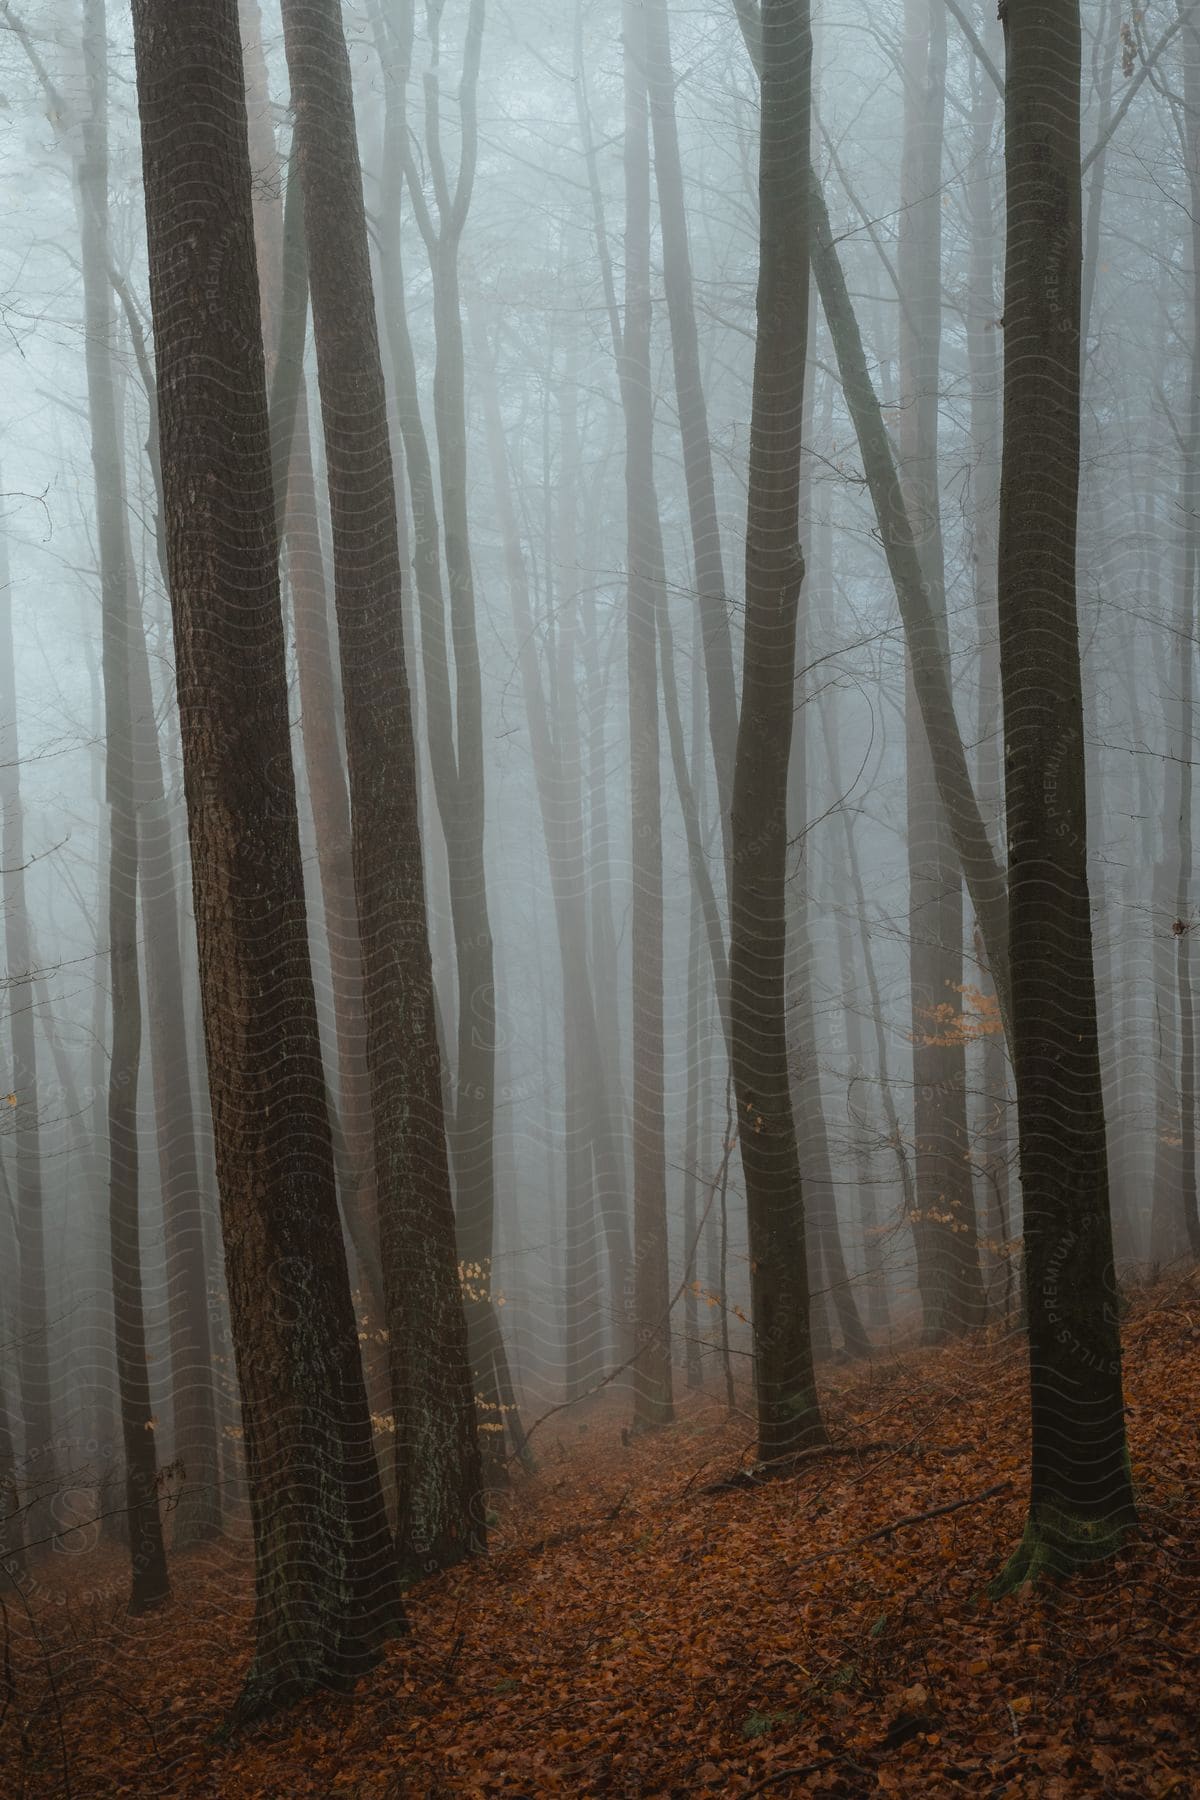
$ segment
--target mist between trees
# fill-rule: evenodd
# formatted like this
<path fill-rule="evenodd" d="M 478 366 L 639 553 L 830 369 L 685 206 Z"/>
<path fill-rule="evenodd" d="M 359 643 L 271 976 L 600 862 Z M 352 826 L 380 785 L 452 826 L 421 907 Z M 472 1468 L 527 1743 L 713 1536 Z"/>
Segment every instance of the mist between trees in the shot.
<path fill-rule="evenodd" d="M 1125 1290 L 1198 1254 L 1192 777 L 1200 431 L 1200 14 L 1182 2 L 1126 18 L 1110 0 L 898 1 L 810 15 L 807 0 L 132 0 L 1 0 L 0 806 L 7 1074 L 0 1126 L 0 1509 L 11 1588 L 71 1543 L 128 1545 L 132 1612 L 164 1602 L 180 1556 L 226 1537 L 253 1542 L 257 1608 L 235 1723 L 321 1686 L 352 1687 L 402 1629 L 411 1586 L 486 1550 L 494 1493 L 528 1477 L 546 1417 L 589 1405 L 649 1433 L 698 1388 L 750 1413 L 760 1473 L 786 1473 L 827 1444 L 823 1372 L 910 1346 L 1026 1335 L 1032 1441 L 1026 1535 L 997 1554 L 999 1588 L 1113 1557 L 1136 1522 L 1124 1423 L 1120 1320 Z"/>

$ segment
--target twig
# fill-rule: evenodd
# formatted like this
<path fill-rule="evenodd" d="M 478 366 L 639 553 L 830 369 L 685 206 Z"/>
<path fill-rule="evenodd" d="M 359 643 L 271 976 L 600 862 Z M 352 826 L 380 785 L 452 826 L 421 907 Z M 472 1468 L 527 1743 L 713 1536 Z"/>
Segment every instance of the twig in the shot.
<path fill-rule="evenodd" d="M 869 1442 L 864 1444 L 834 1446 L 827 1444 L 810 1447 L 793 1453 L 775 1463 L 739 1471 L 699 1490 L 701 1494 L 713 1494 L 750 1487 L 764 1487 L 779 1481 L 799 1478 L 786 1472 L 796 1463 L 828 1458 L 858 1456 L 876 1452 L 901 1451 L 911 1446 L 886 1442 Z"/>
<path fill-rule="evenodd" d="M 764 1791 L 769 1787 L 789 1778 L 806 1776 L 842 1764 L 846 1765 L 870 1779 L 870 1772 L 851 1759 L 848 1753 L 838 1753 L 807 1764 L 787 1767 L 774 1770 L 745 1791 L 747 1797 Z"/>
<path fill-rule="evenodd" d="M 802 1569 L 845 1554 L 879 1540 L 889 1538 L 899 1529 L 953 1513 L 975 1505 L 1012 1489 L 1013 1481 L 1008 1479 L 991 1486 L 978 1494 L 942 1505 L 917 1514 L 907 1515 L 847 1544 L 833 1548 L 793 1565 L 793 1569 Z"/>

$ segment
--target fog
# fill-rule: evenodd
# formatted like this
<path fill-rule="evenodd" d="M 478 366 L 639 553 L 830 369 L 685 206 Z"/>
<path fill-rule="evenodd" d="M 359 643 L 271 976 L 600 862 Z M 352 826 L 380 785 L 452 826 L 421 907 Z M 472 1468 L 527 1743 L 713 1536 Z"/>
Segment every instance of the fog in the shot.
<path fill-rule="evenodd" d="M 758 1129 L 730 1074 L 731 795 L 742 677 L 760 245 L 759 84 L 732 0 L 620 7 L 615 0 L 346 0 L 344 12 L 371 266 L 392 459 L 442 1100 L 486 1489 L 532 1458 L 551 1408 L 600 1404 L 660 1423 L 689 1390 L 743 1396 L 753 1366 L 756 1265 L 739 1142 Z M 0 1483 L 31 1547 L 124 1515 L 130 1399 L 147 1409 L 169 1539 L 243 1528 L 248 1494 L 236 1338 L 225 1274 L 248 1240 L 212 1125 L 237 1105 L 204 1024 L 223 977 L 196 917 L 235 904 L 193 864 L 168 574 L 188 510 L 163 477 L 141 135 L 130 9 L 25 0 L 0 7 L 0 706 L 6 966 L 0 1169 Z M 914 542 L 984 836 L 999 866 L 1008 856 L 997 578 L 1005 334 L 1004 40 L 989 4 L 848 4 L 814 15 L 812 159 L 898 480 L 882 511 L 823 290 L 810 302 L 798 471 L 802 559 L 787 802 L 785 1023 L 817 1377 L 833 1366 L 1022 1321 L 1023 1210 L 1014 1091 L 993 965 L 913 674 L 887 518 Z M 1082 18 L 1082 426 L 1077 574 L 1090 904 L 1116 1276 L 1125 1284 L 1169 1268 L 1197 1246 L 1192 745 L 1200 405 L 1200 61 L 1188 9 L 1084 3 Z M 381 1258 L 377 1064 L 420 1031 L 417 1009 L 394 1042 L 368 1024 L 353 896 L 387 843 L 349 844 L 368 776 L 344 702 L 328 460 L 330 396 L 309 323 L 302 362 L 290 357 L 286 194 L 300 167 L 280 6 L 241 0 L 252 187 L 279 517 L 287 689 L 309 946 L 349 1278 L 388 1506 L 393 1506 L 388 1351 L 404 1286 Z M 231 1015 L 264 1050 L 288 994 L 227 977 Z M 118 1380 L 112 1244 L 119 1320 L 141 1299 L 145 1364 Z M 191 292 L 219 320 L 231 267 L 218 236 Z M 308 214 L 314 307 L 337 276 Z M 1051 795 L 1071 719 L 1038 752 Z M 106 626 L 106 541 L 125 562 Z M 403 772 L 371 769 L 383 805 Z M 116 472 L 96 417 L 107 395 Z M 419 1182 L 396 1215 L 422 1214 Z"/>

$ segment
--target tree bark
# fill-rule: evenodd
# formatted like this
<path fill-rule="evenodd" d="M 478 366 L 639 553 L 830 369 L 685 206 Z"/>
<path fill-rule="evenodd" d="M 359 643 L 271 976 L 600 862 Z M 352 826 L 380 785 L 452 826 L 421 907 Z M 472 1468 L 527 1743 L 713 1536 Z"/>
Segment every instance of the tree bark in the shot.
<path fill-rule="evenodd" d="M 485 1538 L 478 1445 L 455 1218 L 451 1196 L 420 836 L 416 761 L 404 653 L 396 503 L 347 51 L 338 0 L 285 0 L 283 23 L 295 118 L 295 153 L 302 192 L 333 531 L 334 571 L 352 824 L 352 851 L 361 949 L 381 1240 L 396 1423 L 397 1544 L 402 1567 L 412 1576 L 445 1566 L 481 1546 Z M 490 961 L 486 996 L 468 992 L 466 1005 L 490 1005 Z M 471 1264 L 469 1229 L 461 1227 L 465 1263 Z"/>
<path fill-rule="evenodd" d="M 16 1309 L 18 1375 L 23 1446 L 21 1485 L 26 1490 L 25 1533 L 28 1542 L 42 1542 L 50 1533 L 50 1502 L 59 1482 L 53 1430 L 53 1381 L 49 1330 L 37 1060 L 33 1005 L 33 969 L 25 880 L 26 857 L 20 771 L 20 742 L 16 695 L 11 574 L 6 535 L 0 530 L 0 855 L 4 859 L 0 891 L 3 902 L 9 1024 L 12 1064 L 16 1231 L 20 1269 Z"/>
<path fill-rule="evenodd" d="M 651 347 L 649 111 L 646 86 L 644 20 L 636 0 L 624 0 L 625 147 L 626 251 L 625 302 L 619 377 L 626 432 L 625 477 L 627 516 L 627 625 L 632 853 L 632 1083 L 634 1203 L 634 1315 L 638 1355 L 634 1367 L 634 1424 L 650 1428 L 673 1419 L 667 1230 L 664 1090 L 663 877 L 656 616 L 664 574 L 654 466 Z"/>
<path fill-rule="evenodd" d="M 812 39 L 806 0 L 765 0 L 761 18 L 760 260 L 748 492 L 743 686 L 733 792 L 730 974 L 733 1070 L 748 1212 L 759 1456 L 772 1461 L 825 1440 L 813 1371 L 803 1197 L 789 1082 L 785 1015 L 787 814 L 787 774 L 793 718 L 797 609 L 804 568 L 798 537 L 799 480 L 809 292 L 809 191 Z"/>
<path fill-rule="evenodd" d="M 106 0 L 84 0 L 82 49 L 88 100 L 81 126 L 82 155 L 78 171 L 85 313 L 85 352 L 102 608 L 102 649 L 109 846 L 107 907 L 112 1031 L 107 1088 L 110 1245 L 118 1392 L 125 1460 L 125 1486 L 131 1565 L 131 1613 L 146 1611 L 167 1598 L 170 1588 L 163 1542 L 143 1300 L 139 1208 L 138 1084 L 142 1035 L 138 950 L 138 823 L 135 805 L 136 759 L 130 688 L 130 649 L 136 588 L 126 555 L 125 496 L 118 406 L 112 354 L 116 320 L 107 270 L 108 160 L 108 84 Z"/>
<path fill-rule="evenodd" d="M 914 530 L 899 483 L 895 458 L 869 371 L 861 335 L 817 174 L 809 162 L 807 201 L 813 272 L 835 353 L 845 401 L 855 427 L 865 475 L 897 599 L 940 798 L 979 924 L 1006 1028 L 1009 1024 L 1007 915 L 1004 873 L 996 858 L 976 798 L 957 721 L 948 668 L 941 652 L 937 621 L 922 574 Z M 738 18 L 752 61 L 761 75 L 762 37 L 757 0 L 735 0 Z"/>
<path fill-rule="evenodd" d="M 307 939 L 288 716 L 267 402 L 253 236 L 244 72 L 235 0 L 136 0 L 133 11 L 172 611 L 206 1046 L 232 1322 L 239 1373 L 256 1563 L 256 1653 L 235 1713 L 241 1717 L 320 1685 L 351 1686 L 400 1617 L 342 1243 Z"/>
<path fill-rule="evenodd" d="M 917 1208 L 913 1224 L 927 1338 L 931 1341 L 979 1325 L 984 1314 L 967 1125 L 965 1040 L 962 1033 L 963 933 L 962 877 L 937 787 L 922 713 L 911 671 L 906 686 L 906 761 L 910 900 L 909 922 Z M 949 666 L 938 456 L 942 314 L 942 163 L 945 97 L 945 10 L 942 0 L 906 0 L 904 44 L 904 124 L 897 273 L 901 298 L 899 333 L 900 470 L 902 490 L 944 664 Z"/>
<path fill-rule="evenodd" d="M 463 147 L 457 180 L 451 185 L 444 157 L 441 131 L 440 6 L 430 7 L 431 62 L 424 80 L 426 147 L 437 215 L 429 208 L 408 140 L 407 91 L 413 48 L 413 0 L 397 0 L 391 17 L 377 5 L 371 9 L 385 80 L 385 268 L 388 280 L 391 348 L 400 424 L 411 483 L 431 777 L 446 846 L 458 994 L 457 1045 L 450 1140 L 459 1236 L 464 1264 L 474 1270 L 467 1296 L 467 1317 L 477 1398 L 489 1426 L 485 1446 L 493 1474 L 500 1470 L 502 1438 L 489 1428 L 504 1418 L 505 1350 L 494 1303 L 496 1012 L 494 958 L 485 852 L 486 797 L 482 686 L 468 508 L 467 424 L 459 256 L 475 175 L 477 139 L 475 104 L 484 22 L 484 0 L 471 0 L 459 97 Z M 435 345 L 433 397 L 449 609 L 449 642 L 431 462 L 420 411 L 400 260 L 399 177 L 403 171 L 429 257 L 433 285 Z M 514 1449 L 524 1439 L 514 1416 Z"/>
<path fill-rule="evenodd" d="M 1024 1203 L 1032 1425 L 1031 1494 L 1026 1534 L 1003 1579 L 1006 1584 L 1112 1554 L 1135 1516 L 1125 1434 L 1088 888 L 1084 738 L 1076 592 L 1080 411 L 1080 24 L 1077 0 L 1007 0 L 1005 358 L 998 582 L 1005 733 L 1012 1025 Z"/>
<path fill-rule="evenodd" d="M 675 87 L 667 0 L 645 0 L 643 7 L 646 75 L 654 146 L 654 167 L 662 235 L 663 277 L 670 328 L 676 394 L 696 586 L 696 598 L 703 626 L 703 653 L 708 701 L 708 715 L 724 850 L 729 855 L 729 817 L 737 727 L 737 706 L 727 593 L 722 554 L 707 406 L 701 373 L 687 213 L 675 108 Z"/>
<path fill-rule="evenodd" d="M 970 233 L 966 334 L 971 396 L 970 410 L 973 468 L 970 548 L 979 650 L 976 783 L 982 815 L 993 842 L 1003 836 L 1002 730 L 996 584 L 996 548 L 1000 471 L 1000 303 L 996 290 L 997 225 L 992 156 L 998 93 L 992 81 L 978 68 L 972 73 L 972 156 L 967 192 Z M 1003 1035 L 992 1033 L 983 1039 L 980 1150 L 976 1160 L 983 1186 L 987 1244 L 985 1288 L 989 1305 L 996 1276 L 1009 1286 L 1012 1262 L 1009 1250 L 1009 1090 L 1007 1051 Z M 1000 38 L 1000 26 L 985 5 L 984 42 Z M 982 993 L 994 996 L 995 989 L 985 965 L 978 976 Z"/>

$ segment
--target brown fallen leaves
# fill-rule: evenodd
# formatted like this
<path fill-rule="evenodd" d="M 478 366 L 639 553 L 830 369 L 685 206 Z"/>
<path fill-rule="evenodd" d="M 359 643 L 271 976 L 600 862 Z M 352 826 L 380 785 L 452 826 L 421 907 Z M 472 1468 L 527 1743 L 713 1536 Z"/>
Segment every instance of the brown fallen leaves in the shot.
<path fill-rule="evenodd" d="M 539 1434 L 540 1471 L 498 1497 L 492 1556 L 419 1589 L 411 1599 L 412 1630 L 350 1702 L 321 1696 L 217 1746 L 210 1742 L 248 1659 L 251 1573 L 244 1546 L 229 1544 L 175 1559 L 175 1598 L 163 1613 L 127 1621 L 120 1550 L 46 1558 L 23 1599 L 7 1594 L 9 1659 L 0 1670 L 0 1790 L 7 1796 L 211 1796 L 226 1800 L 391 1800 L 411 1796 L 975 1795 L 1180 1797 L 1197 1794 L 1196 1699 L 1200 1636 L 1200 1300 L 1191 1286 L 1144 1296 L 1127 1321 L 1130 1428 L 1144 1531 L 1107 1574 L 992 1604 L 983 1592 L 1021 1533 L 1026 1442 L 1023 1343 L 1015 1337 L 933 1351 L 880 1352 L 872 1366 L 829 1373 L 825 1398 L 839 1456 L 808 1459 L 789 1480 L 707 1493 L 745 1457 L 749 1420 L 727 1420 L 713 1398 L 685 1396 L 676 1428 L 622 1445 L 623 1402 L 610 1394 L 586 1418 L 562 1413 Z"/>

